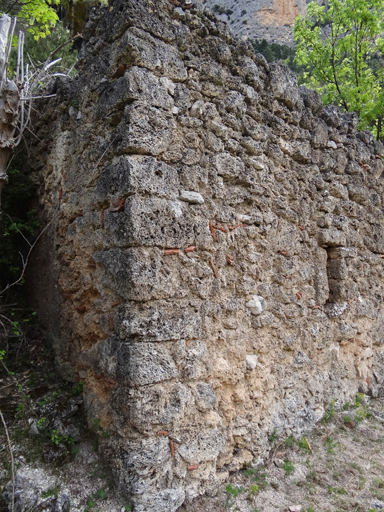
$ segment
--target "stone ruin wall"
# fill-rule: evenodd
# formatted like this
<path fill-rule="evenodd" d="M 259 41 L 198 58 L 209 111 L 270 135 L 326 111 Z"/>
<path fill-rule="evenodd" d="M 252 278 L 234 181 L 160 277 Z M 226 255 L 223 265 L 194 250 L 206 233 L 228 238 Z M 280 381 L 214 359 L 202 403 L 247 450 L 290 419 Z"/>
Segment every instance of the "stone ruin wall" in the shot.
<path fill-rule="evenodd" d="M 33 271 L 35 295 L 54 344 L 62 374 L 83 381 L 89 423 L 97 418 L 111 436 L 101 444 L 121 492 L 131 497 L 137 512 L 173 512 L 183 503 L 227 480 L 228 472 L 259 461 L 268 454 L 268 434 L 299 435 L 321 418 L 329 401 L 345 402 L 360 390 L 375 396 L 384 392 L 384 323 L 382 163 L 383 146 L 367 132 L 357 133 L 357 117 L 323 106 L 317 94 L 297 86 L 296 77 L 282 64 L 269 65 L 245 43 L 236 41 L 225 25 L 208 12 L 192 12 L 175 7 L 166 0 L 115 0 L 110 7 L 93 11 L 86 29 L 75 80 L 57 82 L 34 129 L 41 142 L 31 139 L 34 171 L 39 178 L 42 215 L 54 222 L 35 255 Z"/>

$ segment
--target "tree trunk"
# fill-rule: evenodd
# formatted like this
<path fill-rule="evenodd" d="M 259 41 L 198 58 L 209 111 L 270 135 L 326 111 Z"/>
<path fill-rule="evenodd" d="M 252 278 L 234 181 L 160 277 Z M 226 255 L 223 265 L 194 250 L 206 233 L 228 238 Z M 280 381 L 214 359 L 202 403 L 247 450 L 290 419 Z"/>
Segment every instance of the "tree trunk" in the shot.
<path fill-rule="evenodd" d="M 0 18 L 0 209 L 1 207 L 1 194 L 3 186 L 8 182 L 8 177 L 6 173 L 8 162 L 14 148 L 14 134 L 17 126 L 20 97 L 19 90 L 15 82 L 8 80 L 6 75 L 7 69 L 7 63 L 8 51 L 7 47 L 8 39 L 11 23 L 11 19 L 8 15 L 4 14 Z"/>

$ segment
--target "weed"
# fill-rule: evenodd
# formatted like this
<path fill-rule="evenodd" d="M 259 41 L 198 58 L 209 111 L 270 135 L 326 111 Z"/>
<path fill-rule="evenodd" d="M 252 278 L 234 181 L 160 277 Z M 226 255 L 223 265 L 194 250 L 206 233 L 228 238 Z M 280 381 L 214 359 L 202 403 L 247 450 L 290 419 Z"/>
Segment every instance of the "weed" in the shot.
<path fill-rule="evenodd" d="M 124 506 L 125 512 L 131 512 L 132 509 L 131 509 L 130 505 L 127 504 Z"/>
<path fill-rule="evenodd" d="M 328 453 L 334 453 L 334 449 L 337 445 L 338 443 L 334 441 L 331 437 L 327 436 L 326 440 L 325 441 L 326 446 L 327 444 L 327 449 Z"/>
<path fill-rule="evenodd" d="M 244 470 L 244 474 L 249 477 L 253 475 L 253 479 L 257 484 L 260 490 L 264 490 L 268 485 L 266 478 L 268 476 L 263 465 L 261 465 L 256 468 L 251 468 Z"/>
<path fill-rule="evenodd" d="M 310 453 L 310 447 L 308 441 L 306 437 L 304 437 L 301 439 L 296 441 L 296 443 L 299 447 L 305 451 L 305 452 Z"/>
<path fill-rule="evenodd" d="M 335 480 L 339 480 L 340 476 L 341 476 L 341 472 L 335 472 L 333 473 L 333 477 Z"/>
<path fill-rule="evenodd" d="M 355 469 L 356 469 L 361 473 L 363 473 L 363 469 L 356 463 L 351 463 L 350 466 L 354 468 Z"/>
<path fill-rule="evenodd" d="M 343 418 L 343 422 L 346 423 L 352 423 L 352 419 L 348 416 L 346 416 Z"/>
<path fill-rule="evenodd" d="M 95 500 L 93 498 L 89 497 L 87 500 L 87 506 L 90 508 L 94 508 L 96 504 Z"/>
<path fill-rule="evenodd" d="M 249 492 L 254 495 L 258 494 L 259 490 L 260 490 L 258 485 L 256 484 L 252 485 L 249 489 Z"/>
<path fill-rule="evenodd" d="M 107 494 L 106 490 L 102 488 L 97 491 L 95 495 L 95 499 L 104 499 L 107 495 Z"/>
<path fill-rule="evenodd" d="M 60 491 L 61 486 L 59 485 L 49 489 L 48 490 L 41 493 L 41 497 L 44 499 L 48 498 L 49 497 L 56 496 Z"/>
<path fill-rule="evenodd" d="M 348 402 L 346 402 L 343 406 L 343 410 L 345 411 L 350 410 L 351 406 L 352 405 Z"/>
<path fill-rule="evenodd" d="M 347 494 L 347 491 L 343 488 L 338 489 L 331 486 L 328 486 L 328 488 L 329 492 L 342 495 Z"/>
<path fill-rule="evenodd" d="M 379 478 L 373 481 L 373 485 L 378 488 L 384 488 L 384 480 L 383 480 Z"/>
<path fill-rule="evenodd" d="M 330 403 L 329 407 L 325 412 L 322 421 L 322 423 L 328 423 L 333 419 L 335 412 L 335 402 L 333 399 Z"/>
<path fill-rule="evenodd" d="M 79 381 L 78 383 L 74 385 L 73 389 L 73 393 L 76 394 L 81 394 L 83 392 L 84 382 L 85 381 Z"/>
<path fill-rule="evenodd" d="M 43 431 L 44 430 L 46 429 L 48 422 L 46 417 L 43 417 L 38 420 L 37 419 L 36 425 L 38 429 Z"/>
<path fill-rule="evenodd" d="M 277 429 L 275 428 L 272 433 L 268 438 L 268 441 L 273 445 L 277 438 Z"/>
<path fill-rule="evenodd" d="M 363 490 L 365 486 L 367 480 L 363 477 L 360 477 L 359 479 L 358 488 L 359 490 Z"/>
<path fill-rule="evenodd" d="M 295 469 L 294 465 L 289 459 L 285 459 L 285 460 L 282 467 L 286 473 L 288 475 L 292 473 Z"/>
<path fill-rule="evenodd" d="M 229 484 L 225 487 L 225 491 L 229 496 L 233 496 L 235 499 L 240 493 L 244 492 L 245 489 L 242 487 L 237 487 L 233 486 L 230 484 Z"/>
<path fill-rule="evenodd" d="M 285 447 L 289 448 L 293 447 L 294 440 L 292 435 L 290 436 L 286 439 L 284 443 L 285 445 Z"/>
<path fill-rule="evenodd" d="M 353 407 L 356 408 L 360 407 L 360 406 L 365 404 L 366 399 L 364 394 L 362 393 L 358 393 L 355 398 L 355 402 Z"/>
<path fill-rule="evenodd" d="M 59 445 L 61 443 L 65 443 L 69 445 L 73 445 L 74 443 L 74 439 L 70 436 L 61 436 L 59 430 L 52 430 L 51 436 L 51 440 L 55 445 Z"/>

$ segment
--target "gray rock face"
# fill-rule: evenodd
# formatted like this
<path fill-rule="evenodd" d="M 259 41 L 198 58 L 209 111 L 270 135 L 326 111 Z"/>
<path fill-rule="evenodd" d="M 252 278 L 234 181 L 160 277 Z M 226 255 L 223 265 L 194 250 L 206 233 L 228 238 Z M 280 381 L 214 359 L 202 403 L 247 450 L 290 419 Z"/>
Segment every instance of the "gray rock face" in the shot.
<path fill-rule="evenodd" d="M 231 28 L 237 36 L 245 40 L 249 38 L 264 39 L 272 43 L 284 44 L 289 46 L 293 44 L 293 27 L 295 19 L 299 14 L 305 14 L 306 10 L 306 0 L 252 0 L 252 2 L 245 0 L 239 0 L 235 2 L 232 0 L 201 0 L 200 4 L 215 10 L 220 19 L 229 23 Z"/>
<path fill-rule="evenodd" d="M 50 91 L 57 94 L 44 104 L 42 117 L 35 121 L 36 138 L 30 141 L 34 170 L 41 180 L 40 197 L 43 218 L 58 214 L 49 235 L 36 249 L 33 271 L 39 312 L 54 340 L 59 366 L 69 379 L 82 379 L 90 424 L 98 417 L 109 427 L 109 438 L 103 444 L 105 458 L 109 461 L 119 488 L 139 511 L 174 511 L 185 501 L 214 488 L 223 472 L 264 456 L 269 451 L 268 434 L 276 428 L 280 436 L 299 435 L 320 419 L 330 400 L 347 401 L 359 390 L 384 393 L 383 230 L 384 215 L 382 173 L 384 147 L 365 132 L 356 133 L 357 117 L 322 105 L 317 93 L 298 87 L 296 77 L 281 64 L 269 65 L 245 43 L 237 41 L 213 13 L 177 8 L 166 0 L 158 0 L 155 10 L 149 0 L 115 0 L 109 8 L 94 8 L 84 33 L 76 80 L 56 82 Z M 83 115 L 77 121 L 74 101 Z M 45 126 L 53 126 L 49 139 Z"/>

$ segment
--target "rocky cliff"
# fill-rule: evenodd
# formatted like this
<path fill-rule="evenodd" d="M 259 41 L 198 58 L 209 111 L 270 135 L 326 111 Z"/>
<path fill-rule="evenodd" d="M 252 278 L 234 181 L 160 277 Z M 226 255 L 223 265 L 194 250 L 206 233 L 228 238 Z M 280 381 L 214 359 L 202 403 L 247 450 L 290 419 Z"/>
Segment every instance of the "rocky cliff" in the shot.
<path fill-rule="evenodd" d="M 39 178 L 42 216 L 52 220 L 51 232 L 36 251 L 33 270 L 35 298 L 56 349 L 58 364 L 67 378 L 83 381 L 87 415 L 91 425 L 96 418 L 110 434 L 101 444 L 120 490 L 132 500 L 136 512 L 170 512 L 225 480 L 229 472 L 259 461 L 268 454 L 268 434 L 299 435 L 322 417 L 329 401 L 346 401 L 359 390 L 376 396 L 383 393 L 384 265 L 382 158 L 384 148 L 366 132 L 356 132 L 357 117 L 322 105 L 318 94 L 297 86 L 296 78 L 284 65 L 270 65 L 246 43 L 237 41 L 225 25 L 209 12 L 194 13 L 163 0 L 116 0 L 107 8 L 94 9 L 85 30 L 77 76 L 72 82 L 57 81 L 50 92 L 55 94 L 35 123 L 31 149 L 34 171 Z"/>
<path fill-rule="evenodd" d="M 293 28 L 296 17 L 300 14 L 305 15 L 307 0 L 202 0 L 202 4 L 214 10 L 223 21 L 227 21 L 234 32 L 238 37 L 246 40 L 249 38 L 262 40 L 264 39 L 271 43 L 276 43 L 291 46 L 293 43 Z"/>

